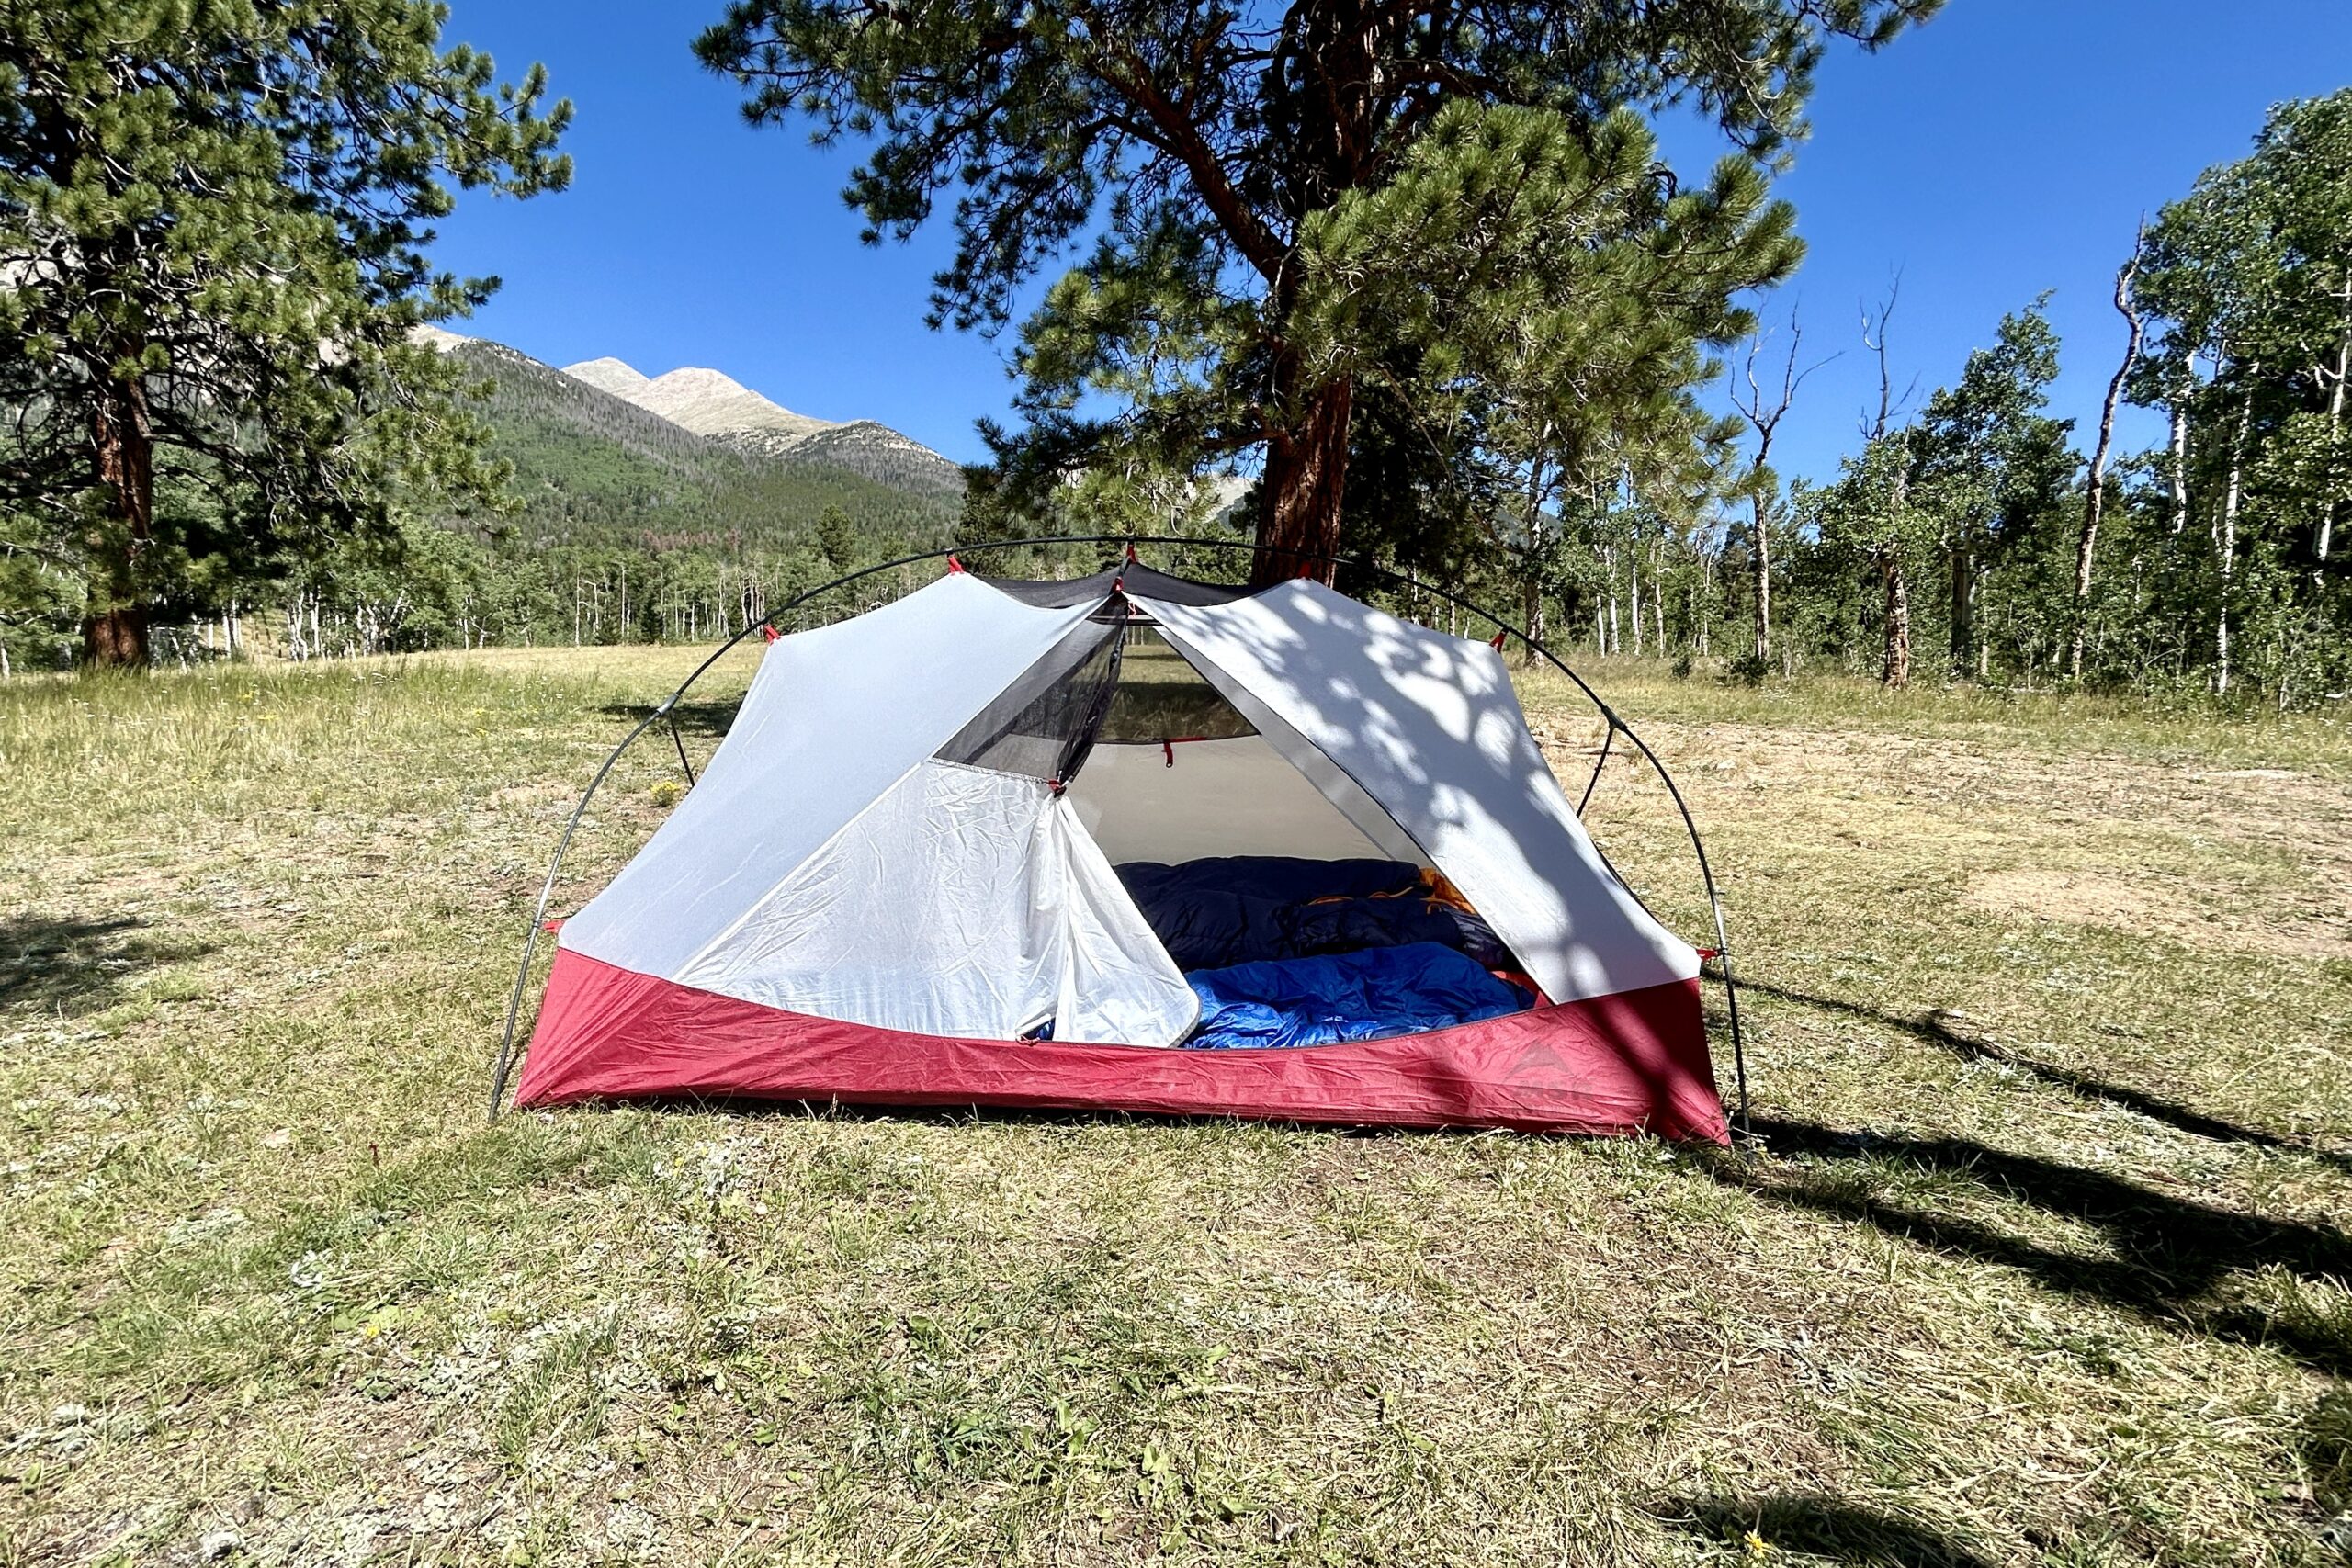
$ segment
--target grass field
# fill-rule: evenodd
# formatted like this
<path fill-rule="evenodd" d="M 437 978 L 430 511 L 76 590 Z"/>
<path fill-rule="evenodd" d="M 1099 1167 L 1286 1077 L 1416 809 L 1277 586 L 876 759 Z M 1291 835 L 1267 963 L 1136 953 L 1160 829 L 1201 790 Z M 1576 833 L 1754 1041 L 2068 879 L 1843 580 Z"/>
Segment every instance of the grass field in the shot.
<path fill-rule="evenodd" d="M 2325 718 L 2234 724 L 2085 702 L 1822 686 L 1755 692 L 1629 663 L 1594 674 L 1678 773 L 1721 871 L 1745 978 L 1757 1142 L 1729 1155 L 1619 1142 L 1044 1118 L 594 1111 L 483 1119 L 486 1075 L 522 924 L 564 814 L 605 748 L 693 661 L 684 650 L 543 652 L 0 687 L 0 1562 L 1398 1562 L 2323 1563 L 2352 1547 L 2352 733 Z M 1588 818 L 1621 866 L 1694 937 L 1702 911 L 1678 821 L 1641 766 L 1612 761 Z M 575 908 L 657 823 L 674 754 L 642 745 L 599 799 L 556 902 Z M 1528 706 L 1575 792 L 1598 737 L 1561 686 L 1532 682 Z M 689 744 L 707 753 L 727 704 L 690 707 Z"/>

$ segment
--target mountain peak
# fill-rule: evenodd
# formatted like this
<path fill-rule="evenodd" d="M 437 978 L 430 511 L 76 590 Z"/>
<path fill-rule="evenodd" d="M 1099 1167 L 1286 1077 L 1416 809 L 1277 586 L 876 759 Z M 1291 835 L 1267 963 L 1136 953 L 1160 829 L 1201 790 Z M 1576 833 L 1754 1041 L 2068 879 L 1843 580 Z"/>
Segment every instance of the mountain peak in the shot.
<path fill-rule="evenodd" d="M 604 356 L 564 367 L 561 373 L 611 394 L 632 401 L 638 390 L 650 384 L 649 378 L 618 357 Z"/>
<path fill-rule="evenodd" d="M 834 427 L 831 423 L 794 412 L 746 388 L 720 371 L 702 367 L 682 367 L 671 371 L 622 396 L 697 434 L 711 434 L 741 431 L 777 431 L 797 438 Z"/>
<path fill-rule="evenodd" d="M 622 360 L 607 356 L 565 366 L 562 375 L 631 405 L 674 426 L 757 457 L 799 463 L 813 462 L 845 469 L 899 490 L 960 494 L 964 473 L 956 464 L 896 431 L 869 420 L 831 422 L 791 412 L 712 367 L 684 367 L 650 379 Z"/>

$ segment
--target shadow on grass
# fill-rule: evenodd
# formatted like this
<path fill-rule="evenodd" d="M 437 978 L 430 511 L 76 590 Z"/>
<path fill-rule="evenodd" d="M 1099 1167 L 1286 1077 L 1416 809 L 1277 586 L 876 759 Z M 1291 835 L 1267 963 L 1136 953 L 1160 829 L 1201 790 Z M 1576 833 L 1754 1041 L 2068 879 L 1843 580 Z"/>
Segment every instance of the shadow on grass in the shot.
<path fill-rule="evenodd" d="M 1743 980 L 1741 990 L 1887 1026 L 1965 1060 L 1992 1062 L 2016 1070 L 2085 1100 L 2115 1105 L 2194 1135 L 2310 1156 L 2346 1171 L 2352 1171 L 2352 1156 L 2214 1117 L 2142 1090 L 2022 1055 L 1972 1032 L 1965 1016 L 1941 1008 L 1911 1018 L 1855 1002 L 1801 992 L 1759 982 Z"/>
<path fill-rule="evenodd" d="M 102 1010 L 124 998 L 123 980 L 134 971 L 198 956 L 212 951 L 211 944 L 165 941 L 150 933 L 143 921 L 129 917 L 93 919 L 20 915 L 0 920 L 0 1010 L 74 1016 Z"/>
<path fill-rule="evenodd" d="M 1804 1553 L 1840 1563 L 1867 1564 L 1876 1568 L 1991 1568 L 1991 1559 L 1923 1523 L 1827 1496 L 1794 1495 L 1758 1498 L 1708 1497 L 1668 1499 L 1656 1510 L 1660 1517 L 1703 1538 L 1733 1548 L 1746 1556 L 1760 1553 L 1750 1536 L 1762 1543 L 1760 1551 Z"/>
<path fill-rule="evenodd" d="M 741 705 L 741 697 L 690 699 L 680 702 L 672 713 L 679 729 L 686 735 L 716 739 L 722 738 L 731 727 Z M 651 705 L 629 704 L 606 704 L 597 710 L 605 715 L 632 725 L 645 717 Z M 654 728 L 662 739 L 667 739 L 667 727 L 657 724 Z"/>
<path fill-rule="evenodd" d="M 1935 1248 L 2022 1270 L 2050 1289 L 2120 1307 L 2160 1325 L 2279 1350 L 2324 1373 L 2352 1376 L 2352 1312 L 2339 1302 L 2308 1300 L 2303 1286 L 2352 1280 L 2352 1239 L 2334 1226 L 2250 1215 L 2161 1193 L 2116 1176 L 1957 1138 L 1912 1138 L 1847 1133 L 1807 1122 L 1759 1117 L 1753 1127 L 1772 1159 L 1718 1158 L 1707 1163 L 1715 1179 L 1775 1201 L 1852 1220 Z M 2100 1232 L 2109 1248 L 2104 1257 L 2059 1250 L 1951 1211 L 1956 1184 L 2081 1223 Z M 2243 1274 L 2272 1268 L 2294 1277 L 2255 1292 Z"/>

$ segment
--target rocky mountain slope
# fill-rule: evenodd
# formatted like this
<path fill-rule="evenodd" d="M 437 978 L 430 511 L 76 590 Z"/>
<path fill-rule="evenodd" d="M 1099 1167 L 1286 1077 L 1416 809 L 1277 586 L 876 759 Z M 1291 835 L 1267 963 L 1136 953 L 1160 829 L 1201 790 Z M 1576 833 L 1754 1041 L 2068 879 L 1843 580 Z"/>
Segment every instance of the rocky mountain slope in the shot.
<path fill-rule="evenodd" d="M 939 494 L 960 494 L 964 479 L 959 466 L 899 433 L 875 421 L 830 422 L 792 412 L 714 369 L 684 367 L 650 378 L 617 358 L 605 357 L 565 367 L 563 373 L 696 434 L 744 452 L 789 463 L 814 463 L 842 468 L 892 486 Z"/>

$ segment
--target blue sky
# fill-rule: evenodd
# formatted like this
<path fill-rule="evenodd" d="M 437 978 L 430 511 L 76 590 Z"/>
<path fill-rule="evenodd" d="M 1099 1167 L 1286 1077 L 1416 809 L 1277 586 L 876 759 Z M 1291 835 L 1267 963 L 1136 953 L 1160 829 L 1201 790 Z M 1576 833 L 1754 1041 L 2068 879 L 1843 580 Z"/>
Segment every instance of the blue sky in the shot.
<path fill-rule="evenodd" d="M 1846 351 L 1808 383 L 1775 453 L 1784 472 L 1830 474 L 1875 389 L 1874 370 L 1857 343 L 1857 305 L 1903 277 L 1893 349 L 1899 381 L 1918 376 L 1923 391 L 1955 376 L 1968 351 L 1989 341 L 1999 317 L 2046 290 L 2065 352 L 2056 412 L 2075 419 L 2085 448 L 2123 338 L 2109 293 L 2139 216 L 2178 196 L 2208 164 L 2245 153 L 2270 103 L 2352 85 L 2352 5 L 2343 0 L 1951 0 L 1940 17 L 1875 58 L 1839 50 L 1825 67 L 1814 107 L 1816 133 L 1778 190 L 1795 203 L 1810 254 L 1793 282 L 1762 303 L 1774 321 L 1801 307 L 1809 360 Z M 453 0 L 447 36 L 491 51 L 508 74 L 538 59 L 576 108 L 573 188 L 525 203 L 470 199 L 444 226 L 438 259 L 458 271 L 503 276 L 505 288 L 469 328 L 554 364 L 613 354 L 654 375 L 681 365 L 712 366 L 803 413 L 879 419 L 961 460 L 979 457 L 973 420 L 1004 412 L 1011 389 L 998 343 L 922 325 L 928 277 L 944 255 L 944 235 L 870 249 L 838 194 L 855 156 L 849 149 L 815 150 L 800 130 L 745 128 L 732 86 L 698 68 L 687 43 L 721 6 L 597 0 Z M 1670 144 L 1696 167 L 1713 155 L 1701 140 L 1678 131 Z M 2156 436 L 2144 414 L 2122 433 L 2143 445 Z"/>

